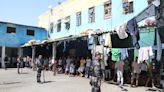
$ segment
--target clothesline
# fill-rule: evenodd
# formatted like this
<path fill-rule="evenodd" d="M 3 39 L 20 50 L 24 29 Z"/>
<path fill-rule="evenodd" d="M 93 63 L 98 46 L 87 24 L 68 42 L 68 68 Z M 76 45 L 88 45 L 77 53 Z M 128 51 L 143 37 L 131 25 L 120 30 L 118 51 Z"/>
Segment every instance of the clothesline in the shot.
<path fill-rule="evenodd" d="M 111 31 L 98 32 L 91 35 L 99 35 L 108 34 L 108 33 L 112 35 L 116 34 L 118 33 L 114 30 L 109 30 Z M 139 30 L 140 28 L 140 30 L 145 28 L 152 27 L 156 27 L 154 26 L 147 26 L 145 27 L 138 27 Z M 144 31 L 140 31 L 140 33 L 148 33 Z M 155 32 L 153 31 L 149 30 L 151 31 L 148 32 Z M 130 33 L 128 31 L 125 32 Z"/>

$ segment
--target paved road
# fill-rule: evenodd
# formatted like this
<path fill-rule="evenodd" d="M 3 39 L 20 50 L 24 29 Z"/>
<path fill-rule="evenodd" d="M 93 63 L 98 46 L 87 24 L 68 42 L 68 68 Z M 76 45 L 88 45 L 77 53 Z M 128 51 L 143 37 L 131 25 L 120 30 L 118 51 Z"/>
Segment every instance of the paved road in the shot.
<path fill-rule="evenodd" d="M 23 74 L 18 74 L 16 73 L 16 69 L 9 69 L 6 71 L 2 69 L 0 69 L 0 92 L 90 92 L 91 88 L 89 84 L 89 80 L 85 78 L 75 77 L 71 77 L 63 75 L 61 75 L 53 76 L 52 72 L 48 71 L 45 72 L 46 79 L 46 83 L 40 84 L 36 83 L 36 72 L 33 71 L 29 69 L 25 69 L 23 70 Z M 109 84 L 105 83 L 103 83 L 102 86 L 102 92 L 123 92 L 121 91 L 128 92 L 156 92 L 154 91 L 147 91 L 151 88 L 140 87 L 136 88 L 131 88 L 127 85 L 126 85 L 122 88 L 121 88 L 116 85 Z M 161 91 L 159 90 L 155 91 L 157 92 Z"/>

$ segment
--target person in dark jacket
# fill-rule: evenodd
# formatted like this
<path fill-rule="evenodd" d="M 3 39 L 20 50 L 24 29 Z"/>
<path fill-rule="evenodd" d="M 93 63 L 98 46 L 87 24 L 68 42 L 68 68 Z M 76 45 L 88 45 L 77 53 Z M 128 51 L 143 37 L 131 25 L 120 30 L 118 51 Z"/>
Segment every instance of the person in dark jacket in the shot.
<path fill-rule="evenodd" d="M 41 73 L 44 67 L 44 60 L 42 59 L 42 55 L 39 55 L 39 57 L 36 62 L 37 62 L 37 82 L 40 83 L 41 82 L 40 77 L 41 79 Z"/>
<path fill-rule="evenodd" d="M 8 66 L 9 60 L 7 56 L 6 55 L 4 59 L 5 65 L 5 69 L 6 71 Z"/>
<path fill-rule="evenodd" d="M 21 62 L 23 62 L 23 61 L 22 57 L 18 57 L 17 60 L 17 73 L 20 74 Z"/>
<path fill-rule="evenodd" d="M 92 87 L 92 88 L 91 92 L 101 92 L 101 84 L 102 74 L 100 60 L 101 56 L 100 53 L 96 53 L 95 59 L 93 63 L 93 72 L 91 76 L 90 84 Z"/>

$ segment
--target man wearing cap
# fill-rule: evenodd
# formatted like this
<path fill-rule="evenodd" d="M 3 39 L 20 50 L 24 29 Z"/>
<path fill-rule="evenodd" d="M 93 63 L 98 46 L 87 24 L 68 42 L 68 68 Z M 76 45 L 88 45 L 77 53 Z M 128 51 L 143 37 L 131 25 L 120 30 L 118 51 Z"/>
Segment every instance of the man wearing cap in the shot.
<path fill-rule="evenodd" d="M 93 73 L 91 77 L 90 84 L 92 87 L 92 91 L 90 92 L 101 92 L 101 84 L 102 74 L 100 61 L 101 57 L 100 53 L 96 53 L 94 62 L 93 63 Z"/>

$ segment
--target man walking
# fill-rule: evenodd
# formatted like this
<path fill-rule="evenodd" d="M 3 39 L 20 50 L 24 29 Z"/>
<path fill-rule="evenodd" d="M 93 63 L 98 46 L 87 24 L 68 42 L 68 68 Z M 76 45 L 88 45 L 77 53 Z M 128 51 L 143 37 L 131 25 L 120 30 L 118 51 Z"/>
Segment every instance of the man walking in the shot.
<path fill-rule="evenodd" d="M 41 73 L 43 69 L 44 61 L 42 58 L 42 55 L 39 55 L 39 58 L 37 60 L 37 82 L 40 83 L 41 82 L 40 77 L 41 79 Z"/>

